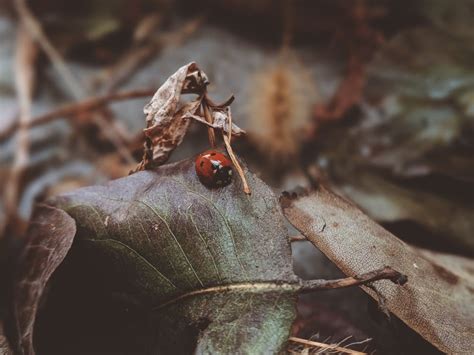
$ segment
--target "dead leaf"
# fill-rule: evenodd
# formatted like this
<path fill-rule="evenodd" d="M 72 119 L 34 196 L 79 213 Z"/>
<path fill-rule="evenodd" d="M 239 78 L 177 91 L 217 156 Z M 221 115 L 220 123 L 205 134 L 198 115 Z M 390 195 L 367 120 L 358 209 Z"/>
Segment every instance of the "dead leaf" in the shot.
<path fill-rule="evenodd" d="M 251 352 L 278 352 L 286 343 L 295 314 L 296 290 L 299 281 L 292 271 L 291 252 L 283 216 L 278 203 L 270 188 L 257 178 L 247 172 L 253 191 L 251 198 L 242 194 L 240 180 L 235 179 L 231 185 L 217 190 L 210 190 L 200 183 L 195 173 L 193 160 L 187 160 L 176 164 L 163 166 L 154 171 L 143 171 L 105 185 L 80 189 L 52 200 L 52 204 L 63 209 L 76 220 L 77 232 L 73 250 L 82 254 L 79 260 L 88 262 L 99 261 L 100 268 L 94 272 L 111 291 L 147 309 L 147 314 L 155 318 L 152 329 L 159 329 L 152 339 L 160 349 L 172 349 L 176 352 L 190 351 L 187 346 L 197 347 L 203 352 L 234 353 L 238 351 Z M 61 260 L 72 239 L 74 228 L 68 215 L 63 225 L 56 225 L 55 235 L 50 236 L 50 218 L 55 222 L 66 213 L 51 207 L 43 207 L 41 211 L 40 228 L 32 229 L 31 244 L 26 251 L 16 289 L 17 299 L 15 305 L 22 340 L 20 346 L 28 355 L 33 353 L 31 341 L 34 317 L 37 309 L 38 297 L 51 273 Z M 199 331 L 199 339 L 187 336 L 190 327 Z M 33 288 L 32 278 L 39 277 L 40 287 Z M 54 264 L 44 264 L 54 250 Z M 149 348 L 152 344 L 140 344 Z"/>
<path fill-rule="evenodd" d="M 355 206 L 324 188 L 295 199 L 282 198 L 281 202 L 286 216 L 293 225 L 325 254 L 347 275 L 353 275 L 388 264 L 408 276 L 409 282 L 402 288 L 385 283 L 376 289 L 386 298 L 386 304 L 393 313 L 443 352 L 454 353 L 470 353 L 474 347 L 473 337 L 474 327 L 472 295 L 474 288 L 472 278 L 467 278 L 461 273 L 452 272 L 446 266 L 426 258 L 415 249 L 404 243 L 370 219 Z M 375 297 L 373 290 L 363 287 L 364 291 Z"/>
<path fill-rule="evenodd" d="M 62 210 L 49 206 L 42 205 L 38 208 L 27 233 L 26 246 L 19 260 L 18 268 L 15 278 L 16 282 L 13 291 L 13 301 L 12 310 L 14 321 L 13 326 L 17 335 L 16 349 L 21 349 L 21 353 L 34 354 L 33 345 L 33 330 L 39 302 L 45 288 L 46 284 L 53 273 L 63 260 L 70 248 L 76 232 L 76 226 L 74 220 Z"/>
<path fill-rule="evenodd" d="M 165 163 L 170 154 L 182 141 L 190 123 L 191 122 L 183 117 L 187 114 L 194 114 L 199 107 L 200 100 L 196 100 L 189 103 L 178 109 L 178 105 L 182 94 L 190 94 L 188 93 L 200 94 L 204 91 L 208 83 L 207 77 L 193 62 L 182 67 L 165 82 L 157 91 L 149 103 L 145 106 L 144 111 L 146 118 L 146 128 L 144 132 L 147 139 L 145 146 L 147 158 L 144 165 L 151 166 L 155 166 Z"/>

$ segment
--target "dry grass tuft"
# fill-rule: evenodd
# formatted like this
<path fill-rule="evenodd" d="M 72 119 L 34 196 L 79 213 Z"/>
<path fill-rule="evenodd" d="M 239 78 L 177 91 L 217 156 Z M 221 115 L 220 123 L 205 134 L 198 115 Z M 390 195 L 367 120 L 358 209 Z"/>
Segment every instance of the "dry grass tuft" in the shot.
<path fill-rule="evenodd" d="M 365 348 L 361 351 L 354 350 L 350 348 L 356 345 L 360 345 L 369 343 L 372 339 L 370 338 L 357 342 L 349 342 L 350 337 L 343 340 L 338 343 L 332 344 L 327 343 L 327 341 L 321 342 L 310 340 L 294 337 L 290 337 L 287 352 L 291 354 L 298 354 L 302 355 L 311 354 L 341 354 L 362 355 L 366 355 Z"/>

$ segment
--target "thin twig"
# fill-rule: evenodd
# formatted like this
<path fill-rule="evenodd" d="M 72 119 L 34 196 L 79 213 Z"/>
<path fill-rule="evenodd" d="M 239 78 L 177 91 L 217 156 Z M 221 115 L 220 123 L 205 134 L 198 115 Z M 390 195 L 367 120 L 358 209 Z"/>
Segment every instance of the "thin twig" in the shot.
<path fill-rule="evenodd" d="M 291 242 L 302 241 L 306 241 L 308 240 L 305 236 L 301 235 L 294 235 L 289 237 L 290 241 Z"/>
<path fill-rule="evenodd" d="M 205 120 L 211 125 L 213 124 L 213 119 L 209 108 L 204 99 L 203 101 L 202 108 Z M 213 128 L 208 127 L 208 136 L 209 142 L 212 148 L 216 148 L 216 142 L 215 133 Z"/>
<path fill-rule="evenodd" d="M 112 93 L 101 96 L 91 97 L 81 101 L 64 105 L 50 112 L 32 118 L 28 123 L 21 123 L 22 128 L 30 128 L 53 121 L 57 119 L 61 119 L 74 117 L 75 115 L 98 109 L 113 101 L 117 101 L 150 96 L 157 90 L 153 89 L 140 89 L 135 90 Z M 7 129 L 0 133 L 0 141 L 8 137 L 20 128 L 20 123 L 16 121 Z"/>
<path fill-rule="evenodd" d="M 27 5 L 25 0 L 14 0 L 15 7 L 25 27 L 43 50 L 51 61 L 54 67 L 63 79 L 75 100 L 81 100 L 87 96 L 86 92 L 79 83 L 70 71 L 61 55 L 52 44 L 46 35 L 41 25 Z M 115 121 L 109 123 L 101 114 L 94 114 L 93 119 L 94 123 L 98 126 L 101 131 L 115 146 L 124 159 L 131 163 L 135 162 L 133 157 L 119 137 L 126 141 L 125 137 L 123 137 L 122 130 L 118 128 Z"/>
<path fill-rule="evenodd" d="M 223 130 L 223 138 L 226 148 L 227 152 L 233 163 L 242 181 L 243 185 L 243 190 L 245 194 L 250 195 L 251 191 L 249 187 L 242 168 L 241 167 L 236 157 L 233 152 L 229 139 Z"/>
<path fill-rule="evenodd" d="M 35 78 L 34 64 L 36 60 L 38 51 L 35 44 L 24 25 L 20 25 L 17 34 L 15 58 L 15 82 L 19 104 L 19 124 L 20 128 L 18 136 L 18 142 L 15 154 L 14 161 L 5 189 L 5 200 L 7 212 L 10 218 L 17 217 L 17 205 L 20 188 L 21 179 L 25 169 L 28 165 L 30 144 L 28 131 L 25 127 L 31 122 L 31 115 L 32 97 Z"/>
<path fill-rule="evenodd" d="M 355 355 L 366 355 L 366 353 L 361 352 L 331 344 L 327 344 L 319 342 L 304 339 L 295 337 L 291 337 L 287 340 L 297 343 L 313 347 L 315 347 L 327 349 L 336 350 L 343 353 Z"/>
<path fill-rule="evenodd" d="M 333 280 L 303 280 L 301 291 L 311 292 L 316 290 L 329 289 L 344 288 L 354 286 L 358 286 L 384 279 L 389 280 L 396 284 L 403 285 L 407 282 L 407 277 L 399 272 L 387 266 L 381 269 L 376 270 L 357 276 Z"/>
<path fill-rule="evenodd" d="M 233 152 L 232 145 L 231 147 L 232 127 L 232 117 L 230 109 L 228 109 L 228 134 L 226 137 L 224 129 L 222 131 L 223 135 L 223 139 L 228 153 L 233 163 L 236 168 L 241 179 L 243 184 L 243 191 L 248 195 L 252 194 L 251 193 L 251 192 L 244 174 L 243 170 Z"/>
<path fill-rule="evenodd" d="M 201 295 L 212 294 L 218 294 L 230 292 L 249 292 L 258 293 L 274 291 L 287 292 L 303 292 L 322 291 L 332 289 L 363 285 L 375 281 L 385 279 L 389 280 L 397 284 L 402 285 L 407 282 L 407 277 L 390 267 L 384 267 L 384 268 L 376 270 L 357 276 L 334 280 L 300 280 L 292 283 L 284 282 L 252 282 L 218 285 L 206 288 L 198 289 L 181 294 L 160 304 L 153 308 L 153 310 L 158 310 L 185 299 Z"/>

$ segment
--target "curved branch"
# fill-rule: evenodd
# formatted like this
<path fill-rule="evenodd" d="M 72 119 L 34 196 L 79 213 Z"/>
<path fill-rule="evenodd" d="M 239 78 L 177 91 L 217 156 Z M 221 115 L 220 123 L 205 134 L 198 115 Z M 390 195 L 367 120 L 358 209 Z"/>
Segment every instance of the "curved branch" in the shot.
<path fill-rule="evenodd" d="M 63 105 L 56 109 L 45 114 L 40 115 L 33 118 L 26 124 L 21 125 L 22 128 L 30 128 L 53 121 L 57 119 L 74 117 L 74 115 L 98 109 L 112 101 L 117 101 L 150 96 L 157 90 L 153 89 L 138 89 L 134 90 L 112 93 L 106 95 L 88 98 L 81 101 Z M 16 120 L 12 125 L 0 133 L 0 141 L 15 133 L 20 127 L 20 125 Z"/>
<path fill-rule="evenodd" d="M 308 292 L 321 290 L 343 288 L 364 285 L 376 281 L 384 279 L 389 280 L 398 285 L 403 285 L 408 281 L 407 276 L 395 270 L 388 266 L 386 267 L 352 277 L 333 280 L 306 280 L 302 281 L 300 290 L 304 292 Z"/>

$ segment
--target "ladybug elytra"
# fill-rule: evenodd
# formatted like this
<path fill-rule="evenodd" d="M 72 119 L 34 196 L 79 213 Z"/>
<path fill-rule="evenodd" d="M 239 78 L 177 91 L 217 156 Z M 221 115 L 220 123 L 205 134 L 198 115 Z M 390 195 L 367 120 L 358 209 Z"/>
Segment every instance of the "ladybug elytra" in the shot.
<path fill-rule="evenodd" d="M 232 179 L 232 162 L 223 154 L 214 150 L 209 150 L 202 153 L 196 158 L 195 165 L 196 172 L 199 179 L 203 184 L 209 187 L 220 187 L 228 185 Z"/>

